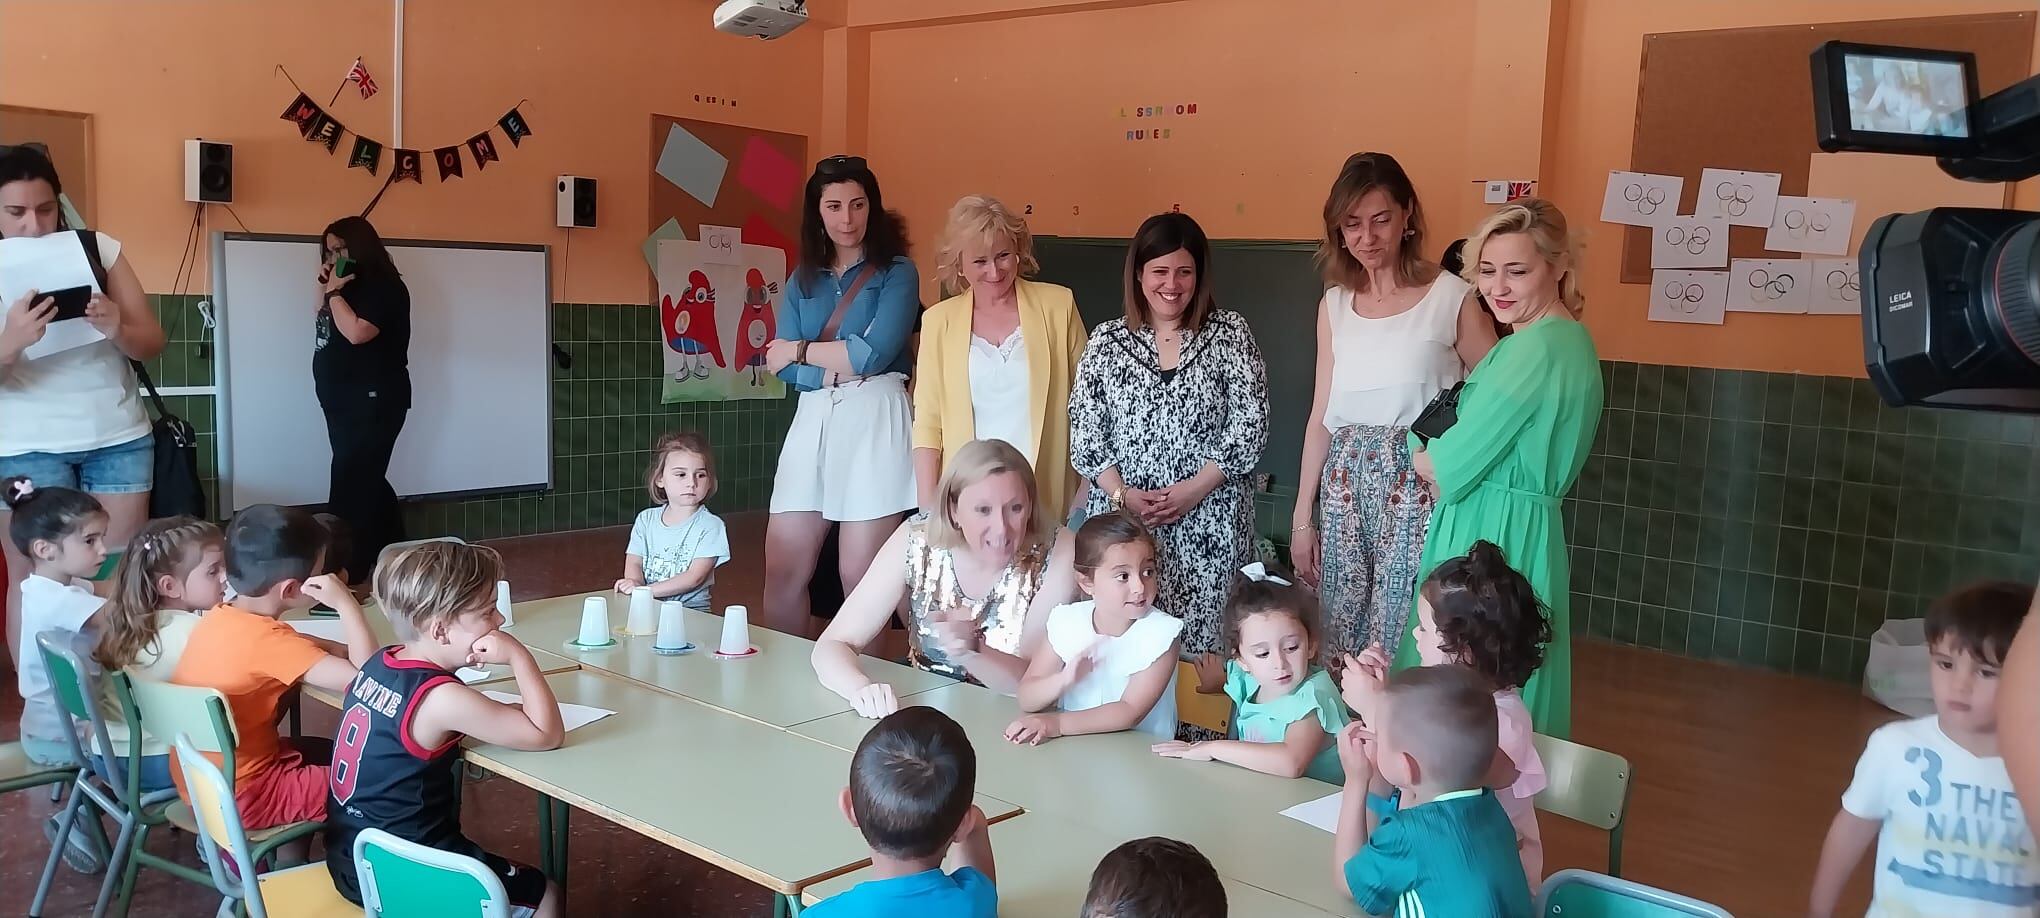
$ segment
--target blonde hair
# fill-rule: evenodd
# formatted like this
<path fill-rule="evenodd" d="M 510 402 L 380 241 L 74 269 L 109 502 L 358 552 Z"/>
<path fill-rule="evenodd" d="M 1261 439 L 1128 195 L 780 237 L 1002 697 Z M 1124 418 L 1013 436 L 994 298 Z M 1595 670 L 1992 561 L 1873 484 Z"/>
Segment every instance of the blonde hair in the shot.
<path fill-rule="evenodd" d="M 216 525 L 187 515 L 151 520 L 130 542 L 113 575 L 114 589 L 99 617 L 103 629 L 93 651 L 96 661 L 109 672 L 129 666 L 148 648 L 159 643 L 160 622 L 157 614 L 165 602 L 155 583 L 159 577 L 183 578 L 198 564 L 206 547 L 225 548 L 224 532 Z"/>
<path fill-rule="evenodd" d="M 1040 269 L 1033 251 L 1031 235 L 1024 220 L 1001 202 L 989 196 L 972 194 L 960 198 L 949 211 L 936 273 L 944 291 L 952 295 L 963 292 L 969 285 L 962 270 L 966 251 L 974 242 L 994 247 L 1002 241 L 1010 244 L 1018 261 L 1017 274 L 1022 277 L 1033 277 Z"/>
<path fill-rule="evenodd" d="M 386 615 L 407 621 L 421 634 L 468 613 L 493 605 L 497 581 L 503 578 L 500 555 L 491 547 L 446 541 L 432 541 L 406 547 L 390 552 L 377 566 L 373 578 L 374 596 Z"/>
<path fill-rule="evenodd" d="M 1555 204 L 1540 198 L 1526 198 L 1498 209 L 1479 225 L 1466 244 L 1462 277 L 1470 284 L 1477 286 L 1481 251 L 1491 236 L 1523 233 L 1528 236 L 1539 253 L 1560 274 L 1559 283 L 1560 299 L 1573 318 L 1578 318 L 1583 311 L 1585 296 L 1578 287 L 1582 245 L 1571 234 L 1566 216 Z"/>
<path fill-rule="evenodd" d="M 943 550 L 964 547 L 964 537 L 954 518 L 955 507 L 963 490 L 995 475 L 1009 472 L 1019 475 L 1024 483 L 1030 515 L 1027 539 L 1031 546 L 1047 545 L 1053 541 L 1057 523 L 1041 506 L 1038 484 L 1027 459 L 1014 447 L 1002 440 L 972 440 L 959 449 L 954 458 L 947 462 L 938 485 L 935 511 L 928 523 L 928 543 Z"/>

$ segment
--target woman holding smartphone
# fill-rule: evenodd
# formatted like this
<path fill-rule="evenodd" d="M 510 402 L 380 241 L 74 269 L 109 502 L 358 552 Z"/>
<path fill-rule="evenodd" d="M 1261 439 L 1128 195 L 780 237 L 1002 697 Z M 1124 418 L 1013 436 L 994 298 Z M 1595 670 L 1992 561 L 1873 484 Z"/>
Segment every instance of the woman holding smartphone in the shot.
<path fill-rule="evenodd" d="M 329 509 L 352 527 L 359 562 L 348 571 L 349 580 L 357 585 L 367 579 L 382 548 L 405 537 L 397 496 L 387 479 L 388 466 L 412 399 L 407 354 L 411 335 L 410 294 L 375 228 L 364 218 L 352 215 L 333 222 L 324 230 L 312 370 L 317 394 L 326 422 L 332 451 Z"/>

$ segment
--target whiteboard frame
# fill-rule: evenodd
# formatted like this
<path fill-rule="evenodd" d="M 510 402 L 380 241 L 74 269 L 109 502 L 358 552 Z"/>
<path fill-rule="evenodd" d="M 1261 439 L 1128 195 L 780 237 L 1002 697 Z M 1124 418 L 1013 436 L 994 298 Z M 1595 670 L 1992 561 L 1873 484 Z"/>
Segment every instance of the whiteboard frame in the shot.
<path fill-rule="evenodd" d="M 231 442 L 229 336 L 225 333 L 232 314 L 223 280 L 227 243 L 231 241 L 320 243 L 322 234 L 291 234 L 215 231 L 209 247 L 215 346 L 213 393 L 214 398 L 216 466 L 219 510 L 223 517 L 234 514 Z M 554 420 L 553 387 L 551 378 L 545 387 L 546 447 L 546 478 L 544 482 L 414 495 L 398 495 L 399 503 L 419 503 L 512 494 L 553 492 L 557 478 L 557 457 L 553 451 Z M 543 257 L 548 331 L 553 307 L 553 277 L 550 245 L 400 238 L 383 238 L 384 247 L 422 247 L 542 253 Z"/>

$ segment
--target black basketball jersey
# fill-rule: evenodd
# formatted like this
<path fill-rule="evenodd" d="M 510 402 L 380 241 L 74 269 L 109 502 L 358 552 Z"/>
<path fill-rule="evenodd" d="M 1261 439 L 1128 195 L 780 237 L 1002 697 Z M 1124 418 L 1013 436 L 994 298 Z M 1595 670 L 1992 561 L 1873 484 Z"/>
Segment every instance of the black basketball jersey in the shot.
<path fill-rule="evenodd" d="M 337 887 L 350 901 L 360 901 L 352 847 L 361 828 L 376 827 L 404 839 L 432 847 L 464 852 L 473 846 L 462 835 L 456 794 L 459 761 L 457 736 L 434 750 L 415 745 L 406 729 L 424 694 L 447 683 L 459 683 L 456 676 L 427 662 L 397 659 L 394 648 L 383 648 L 361 667 L 342 701 L 341 720 L 335 736 L 327 806 L 327 864 Z"/>

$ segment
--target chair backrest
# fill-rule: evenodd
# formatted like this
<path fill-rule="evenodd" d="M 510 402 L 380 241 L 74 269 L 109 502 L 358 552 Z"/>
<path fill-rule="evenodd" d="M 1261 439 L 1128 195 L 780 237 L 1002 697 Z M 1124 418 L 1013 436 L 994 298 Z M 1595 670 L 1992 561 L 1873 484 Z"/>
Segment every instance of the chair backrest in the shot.
<path fill-rule="evenodd" d="M 1719 918 L 1731 918 L 1730 913 L 1716 906 L 1678 894 L 1626 880 L 1574 868 L 1559 871 L 1545 880 L 1539 899 L 1538 915 L 1548 918 Z"/>
<path fill-rule="evenodd" d="M 1536 808 L 1606 830 L 1615 830 L 1624 820 L 1628 803 L 1632 771 L 1627 759 L 1613 753 L 1541 734 L 1533 734 L 1533 740 L 1547 776 L 1547 786 L 1534 799 Z"/>
<path fill-rule="evenodd" d="M 1223 694 L 1208 695 L 1198 692 L 1199 679 L 1194 665 L 1189 661 L 1179 661 L 1174 681 L 1178 716 L 1182 722 L 1210 730 L 1221 735 L 1228 735 L 1233 711 L 1231 700 Z"/>
<path fill-rule="evenodd" d="M 187 736 L 191 746 L 200 751 L 219 754 L 224 758 L 226 774 L 232 776 L 234 765 L 233 752 L 237 739 L 224 696 L 213 688 L 179 685 L 142 678 L 131 678 L 130 684 L 133 700 L 138 709 L 143 729 L 155 737 Z"/>
<path fill-rule="evenodd" d="M 250 918 L 266 918 L 266 910 L 260 894 L 254 859 L 227 774 L 205 758 L 188 733 L 178 733 L 175 742 L 175 760 L 184 778 L 186 796 L 199 829 L 200 845 L 216 888 L 222 895 L 244 902 Z M 222 848 L 232 859 L 238 870 L 227 870 L 221 859 Z"/>
<path fill-rule="evenodd" d="M 37 648 L 60 708 L 70 718 L 87 722 L 97 742 L 97 747 L 106 753 L 109 784 L 118 787 L 124 784 L 123 752 L 138 750 L 139 737 L 131 734 L 130 750 L 117 750 L 113 747 L 98 701 L 103 696 L 104 686 L 98 668 L 82 659 L 75 650 L 76 633 L 53 629 L 39 633 L 36 637 Z M 73 731 L 67 737 L 72 741 L 74 754 L 82 762 L 87 752 Z"/>
<path fill-rule="evenodd" d="M 410 842 L 377 828 L 364 828 L 354 839 L 354 857 L 362 900 L 367 915 L 379 918 L 440 918 L 447 915 L 479 915 L 483 918 L 508 918 L 510 901 L 498 875 L 474 858 Z"/>

